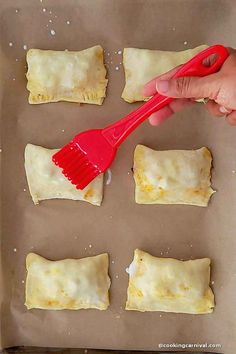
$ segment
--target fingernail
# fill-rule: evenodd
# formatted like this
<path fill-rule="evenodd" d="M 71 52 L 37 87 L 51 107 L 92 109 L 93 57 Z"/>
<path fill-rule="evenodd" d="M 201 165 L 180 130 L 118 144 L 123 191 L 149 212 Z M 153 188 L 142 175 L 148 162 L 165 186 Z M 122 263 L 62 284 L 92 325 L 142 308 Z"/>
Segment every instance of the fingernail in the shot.
<path fill-rule="evenodd" d="M 224 106 L 220 106 L 219 109 L 220 112 L 224 114 L 228 114 L 231 113 L 231 110 L 226 109 Z"/>
<path fill-rule="evenodd" d="M 159 93 L 159 91 L 163 93 L 164 93 L 168 92 L 169 86 L 169 82 L 165 80 L 161 80 L 163 81 L 158 81 L 156 85 L 156 88 Z"/>

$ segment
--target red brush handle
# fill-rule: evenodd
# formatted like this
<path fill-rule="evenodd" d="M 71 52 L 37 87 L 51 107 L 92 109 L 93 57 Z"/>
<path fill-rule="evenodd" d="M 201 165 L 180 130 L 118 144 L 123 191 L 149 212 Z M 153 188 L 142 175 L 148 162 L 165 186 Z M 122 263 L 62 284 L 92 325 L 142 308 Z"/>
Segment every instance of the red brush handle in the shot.
<path fill-rule="evenodd" d="M 109 143 L 115 147 L 118 147 L 132 131 L 153 113 L 158 110 L 162 108 L 175 99 L 157 94 L 155 94 L 152 98 L 142 105 L 137 109 L 118 121 L 102 130 L 102 133 Z M 186 76 L 206 76 L 216 72 L 220 69 L 222 65 L 229 55 L 228 50 L 224 46 L 220 45 L 215 45 L 206 49 L 195 56 L 180 68 L 172 77 L 175 78 Z M 209 66 L 205 66 L 203 63 L 204 59 L 208 58 L 211 55 L 216 55 L 217 57 L 213 64 Z"/>

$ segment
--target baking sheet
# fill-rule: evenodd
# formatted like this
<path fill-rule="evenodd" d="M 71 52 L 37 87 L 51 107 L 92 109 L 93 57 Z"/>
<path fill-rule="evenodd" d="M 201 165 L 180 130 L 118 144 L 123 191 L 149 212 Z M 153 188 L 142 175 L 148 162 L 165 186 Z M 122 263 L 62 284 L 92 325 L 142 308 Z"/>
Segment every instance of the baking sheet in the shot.
<path fill-rule="evenodd" d="M 28 142 L 55 149 L 69 141 L 78 131 L 102 126 L 122 116 L 137 106 L 126 103 L 120 98 L 124 83 L 121 55 L 116 52 L 127 46 L 166 50 L 182 50 L 205 43 L 211 44 L 219 42 L 227 45 L 236 46 L 234 37 L 236 12 L 235 1 L 208 0 L 66 0 L 13 0 L 6 2 L 2 0 L 0 17 L 2 90 L 1 98 L 2 220 L 1 338 L 3 347 L 16 345 L 120 349 L 160 350 L 159 344 L 183 343 L 189 344 L 200 343 L 220 344 L 221 348 L 205 348 L 206 351 L 232 354 L 236 348 L 235 315 L 236 299 L 235 295 L 236 265 L 235 253 L 236 207 L 236 148 L 235 129 L 225 124 L 224 119 L 213 119 L 206 113 L 201 105 L 186 110 L 156 129 L 145 123 L 123 144 L 112 167 L 112 183 L 105 188 L 103 207 L 95 207 L 86 203 L 57 200 L 41 202 L 39 206 L 33 206 L 27 187 L 23 163 L 24 148 Z M 124 312 L 128 279 L 125 269 L 132 259 L 134 248 L 140 248 L 155 255 L 187 259 L 206 257 L 212 258 L 212 279 L 216 302 L 214 314 L 197 316 L 180 314 Z M 76 258 L 108 252 L 110 256 L 111 305 L 108 311 L 49 311 L 35 310 L 27 311 L 24 305 L 25 257 L 31 250 L 49 259 Z M 134 147 L 140 142 L 156 149 L 193 149 L 208 145 L 214 156 L 213 185 L 217 192 L 213 197 L 208 208 L 186 206 L 136 205 L 134 201 L 134 184 L 131 171 Z M 109 79 L 108 94 L 103 106 L 79 105 L 71 103 L 58 103 L 39 105 L 27 104 L 25 48 L 35 48 L 61 50 L 80 50 L 100 43 L 105 48 Z M 178 350 L 172 347 L 165 350 Z"/>

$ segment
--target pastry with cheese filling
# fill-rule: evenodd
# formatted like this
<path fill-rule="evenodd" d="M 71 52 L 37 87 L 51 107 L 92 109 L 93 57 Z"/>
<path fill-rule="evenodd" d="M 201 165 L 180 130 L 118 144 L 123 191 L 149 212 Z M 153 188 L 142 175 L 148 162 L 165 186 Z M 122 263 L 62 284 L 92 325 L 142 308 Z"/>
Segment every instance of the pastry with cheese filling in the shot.
<path fill-rule="evenodd" d="M 102 310 L 106 310 L 109 305 L 109 295 L 110 279 L 108 275 L 108 254 L 101 254 L 96 256 L 79 259 L 67 259 L 56 261 L 50 261 L 34 253 L 28 253 L 26 260 L 27 275 L 26 282 L 26 299 L 25 304 L 28 309 L 35 308 L 49 310 L 61 310 L 66 309 L 75 310 L 92 308 Z"/>
<path fill-rule="evenodd" d="M 30 92 L 29 97 L 29 104 L 36 104 L 63 101 L 94 104 L 101 105 L 106 94 L 107 79 L 106 78 L 106 71 L 103 60 L 103 48 L 99 45 L 80 51 L 56 51 L 50 50 L 30 49 L 27 53 L 27 58 L 28 70 L 26 76 L 28 81 L 27 88 Z"/>
<path fill-rule="evenodd" d="M 123 55 L 123 63 L 125 74 L 125 86 L 122 94 L 122 98 L 129 103 L 146 100 L 150 97 L 145 97 L 142 92 L 145 84 L 157 76 L 161 75 L 177 66 L 186 62 L 201 51 L 207 48 L 207 45 L 202 45 L 195 48 L 178 52 L 142 49 L 134 48 L 124 48 Z"/>
<path fill-rule="evenodd" d="M 211 187 L 211 171 L 212 157 L 210 151 L 205 147 L 195 150 L 178 150 L 156 151 L 142 145 L 137 145 L 134 154 L 134 167 L 133 165 L 135 184 L 135 201 L 139 204 L 186 204 L 205 207 L 207 206 L 210 198 L 214 191 Z"/>
<path fill-rule="evenodd" d="M 209 285 L 210 277 L 210 258 L 205 258 L 193 260 L 183 261 L 170 258 L 161 258 L 155 257 L 143 251 L 136 249 L 134 255 L 134 259 L 128 270 L 129 274 L 129 282 L 127 295 L 126 310 L 147 311 L 158 311 L 193 314 L 201 314 L 212 313 L 214 306 L 214 295 Z"/>
<path fill-rule="evenodd" d="M 68 199 L 86 201 L 94 205 L 100 206 L 103 198 L 103 174 L 101 174 L 94 179 L 91 183 L 82 190 L 77 189 L 62 173 L 61 169 L 54 164 L 52 160 L 52 155 L 56 153 L 59 149 L 47 149 L 43 147 L 30 144 L 27 144 L 25 151 L 25 167 L 28 184 L 31 196 L 33 200 L 34 204 L 38 204 L 40 200 L 53 199 Z"/>

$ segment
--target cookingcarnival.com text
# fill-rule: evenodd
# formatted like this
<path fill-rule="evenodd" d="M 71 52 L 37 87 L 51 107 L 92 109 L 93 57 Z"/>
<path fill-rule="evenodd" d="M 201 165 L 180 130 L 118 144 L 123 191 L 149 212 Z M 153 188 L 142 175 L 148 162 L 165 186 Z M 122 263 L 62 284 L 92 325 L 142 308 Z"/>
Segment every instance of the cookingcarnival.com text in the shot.
<path fill-rule="evenodd" d="M 211 349 L 220 348 L 222 347 L 221 344 L 217 343 L 161 343 L 157 346 L 160 348 L 170 349 L 174 348 L 189 349 Z"/>

